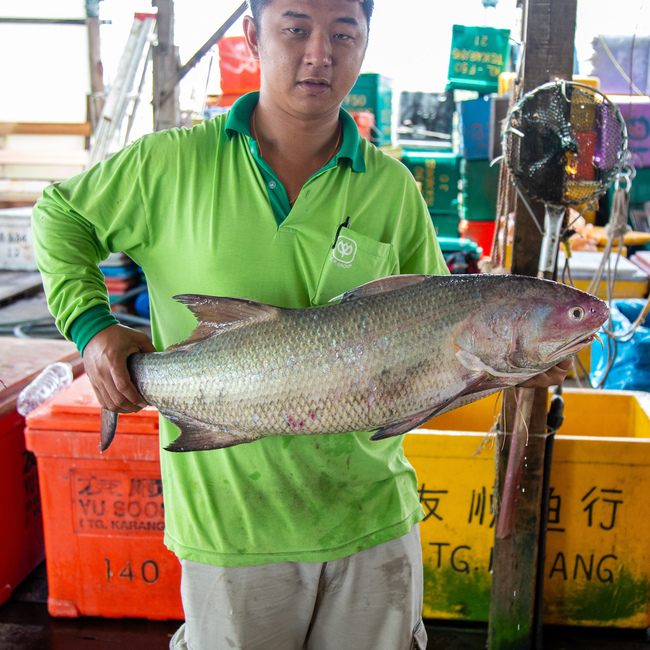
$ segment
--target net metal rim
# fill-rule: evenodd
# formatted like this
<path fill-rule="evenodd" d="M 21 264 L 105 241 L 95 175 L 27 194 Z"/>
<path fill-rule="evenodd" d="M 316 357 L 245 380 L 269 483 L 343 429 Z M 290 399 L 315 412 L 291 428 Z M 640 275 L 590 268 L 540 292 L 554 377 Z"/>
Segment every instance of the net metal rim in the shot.
<path fill-rule="evenodd" d="M 545 83 L 524 94 L 512 108 L 503 123 L 502 138 L 503 158 L 513 183 L 530 198 L 559 207 L 588 203 L 603 195 L 619 176 L 626 164 L 629 156 L 627 127 L 619 109 L 605 94 L 589 85 L 569 80 L 560 79 Z M 616 164 L 608 168 L 605 179 L 590 181 L 591 186 L 582 180 L 582 192 L 579 198 L 572 199 L 569 192 L 565 191 L 560 199 L 551 199 L 547 196 L 541 196 L 539 192 L 531 191 L 531 187 L 517 170 L 518 165 L 513 165 L 511 146 L 508 139 L 513 133 L 522 138 L 526 136 L 512 123 L 520 116 L 525 116 L 526 107 L 534 98 L 552 91 L 556 93 L 559 91 L 567 102 L 571 101 L 567 96 L 567 87 L 580 90 L 598 100 L 613 117 L 620 132 L 620 143 L 615 154 Z M 585 133 L 596 134 L 603 131 L 596 127 Z M 571 123 L 567 122 L 559 126 L 568 129 L 572 127 Z"/>

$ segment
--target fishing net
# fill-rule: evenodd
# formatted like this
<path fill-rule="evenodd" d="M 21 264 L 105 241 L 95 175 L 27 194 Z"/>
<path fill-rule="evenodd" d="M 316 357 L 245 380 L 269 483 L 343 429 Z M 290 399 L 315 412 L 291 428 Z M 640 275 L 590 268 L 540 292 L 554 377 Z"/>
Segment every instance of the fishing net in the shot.
<path fill-rule="evenodd" d="M 617 177 L 626 161 L 627 141 L 626 127 L 618 108 L 603 94 L 587 86 L 565 81 L 558 81 L 543 85 L 523 96 L 510 112 L 504 129 L 503 146 L 505 161 L 515 185 L 531 198 L 550 205 L 565 206 L 584 204 L 603 194 Z"/>

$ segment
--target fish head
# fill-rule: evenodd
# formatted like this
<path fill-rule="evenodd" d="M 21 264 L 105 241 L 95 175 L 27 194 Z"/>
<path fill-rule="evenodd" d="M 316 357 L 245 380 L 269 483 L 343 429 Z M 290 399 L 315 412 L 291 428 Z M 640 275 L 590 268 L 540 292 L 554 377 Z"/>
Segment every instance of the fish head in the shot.
<path fill-rule="evenodd" d="M 536 358 L 540 368 L 548 368 L 576 354 L 595 340 L 597 332 L 609 317 L 609 307 L 605 302 L 590 294 L 555 282 L 557 290 L 553 296 L 549 297 L 545 313 L 539 315 L 539 323 L 533 313 L 530 333 L 537 324 L 537 335 L 522 336 L 522 347 L 527 347 L 531 353 L 536 350 Z"/>
<path fill-rule="evenodd" d="M 595 340 L 597 331 L 609 317 L 609 309 L 606 303 L 593 295 L 554 281 L 518 276 L 511 276 L 507 289 L 502 285 L 500 295 L 486 295 L 483 309 L 469 320 L 471 336 L 465 331 L 456 338 L 457 356 L 463 365 L 475 371 L 480 369 L 495 377 L 508 377 L 517 382 L 544 371 L 576 354 Z"/>
<path fill-rule="evenodd" d="M 517 313 L 512 323 L 511 349 L 507 358 L 509 363 L 514 367 L 543 371 L 573 356 L 594 341 L 597 331 L 609 317 L 609 309 L 606 303 L 593 295 L 554 281 L 534 279 L 534 282 L 524 285 L 519 296 Z"/>

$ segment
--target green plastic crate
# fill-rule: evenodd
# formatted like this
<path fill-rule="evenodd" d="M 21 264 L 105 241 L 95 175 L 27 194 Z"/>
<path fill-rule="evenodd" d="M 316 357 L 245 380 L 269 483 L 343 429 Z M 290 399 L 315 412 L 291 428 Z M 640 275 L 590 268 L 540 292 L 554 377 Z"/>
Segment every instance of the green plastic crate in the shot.
<path fill-rule="evenodd" d="M 460 157 L 452 153 L 424 151 L 408 151 L 404 150 L 401 160 L 411 172 L 418 183 L 430 212 L 459 214 Z"/>
<path fill-rule="evenodd" d="M 510 44 L 509 40 L 510 32 L 506 29 L 501 29 L 460 25 L 453 25 L 452 32 L 452 43 L 448 75 L 449 84 L 451 88 L 473 90 L 483 93 L 490 93 L 497 92 L 499 74 L 506 71 L 508 61 Z"/>
<path fill-rule="evenodd" d="M 344 100 L 342 105 L 344 109 L 351 113 L 358 112 L 372 112 L 375 117 L 375 127 L 372 133 L 371 141 L 378 146 L 392 145 L 392 80 L 379 74 L 373 73 L 364 73 L 359 76 L 353 88 Z"/>
<path fill-rule="evenodd" d="M 500 164 L 491 165 L 489 160 L 469 160 L 463 159 L 461 163 L 461 171 L 462 199 L 461 214 L 464 219 L 475 221 L 495 220 L 499 186 Z"/>
<path fill-rule="evenodd" d="M 460 219 L 457 211 L 452 213 L 430 212 L 430 214 L 437 236 L 447 238 L 459 238 L 459 223 Z"/>

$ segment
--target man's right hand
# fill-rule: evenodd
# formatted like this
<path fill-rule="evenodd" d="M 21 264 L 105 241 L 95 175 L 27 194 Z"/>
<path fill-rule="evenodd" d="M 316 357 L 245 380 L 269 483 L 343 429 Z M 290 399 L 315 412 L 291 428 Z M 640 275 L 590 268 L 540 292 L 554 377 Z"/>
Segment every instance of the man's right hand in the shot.
<path fill-rule="evenodd" d="M 131 380 L 127 365 L 127 358 L 133 353 L 148 353 L 156 351 L 148 336 L 144 333 L 118 324 L 114 324 L 100 331 L 88 342 L 83 352 L 83 358 L 85 369 L 100 405 L 104 408 L 119 413 L 127 413 L 136 412 L 148 405 Z"/>

